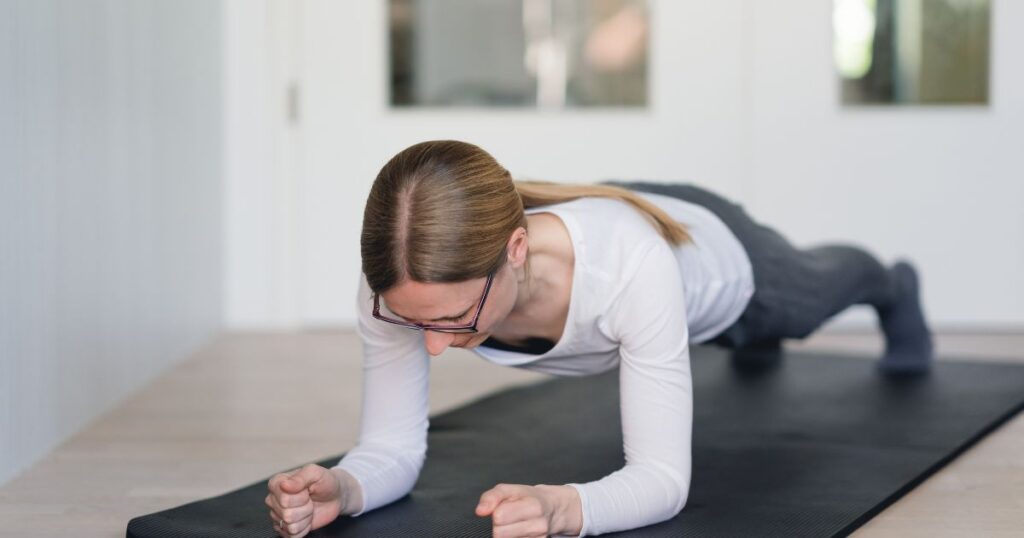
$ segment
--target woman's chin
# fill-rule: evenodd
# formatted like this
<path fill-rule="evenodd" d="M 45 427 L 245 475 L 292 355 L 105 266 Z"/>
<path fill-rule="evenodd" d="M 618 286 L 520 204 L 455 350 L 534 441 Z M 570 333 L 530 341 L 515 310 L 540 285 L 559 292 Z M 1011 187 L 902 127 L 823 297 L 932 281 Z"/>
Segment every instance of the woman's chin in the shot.
<path fill-rule="evenodd" d="M 462 346 L 468 349 L 471 349 L 476 347 L 483 343 L 489 336 L 489 334 L 485 333 L 483 334 L 478 334 L 476 337 L 469 340 Z"/>

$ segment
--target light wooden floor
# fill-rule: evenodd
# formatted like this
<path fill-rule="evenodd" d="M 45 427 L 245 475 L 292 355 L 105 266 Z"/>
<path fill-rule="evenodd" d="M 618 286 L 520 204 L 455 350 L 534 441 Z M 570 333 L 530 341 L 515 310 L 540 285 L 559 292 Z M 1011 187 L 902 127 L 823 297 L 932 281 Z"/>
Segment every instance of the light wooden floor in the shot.
<path fill-rule="evenodd" d="M 348 450 L 356 441 L 360 402 L 360 356 L 358 339 L 352 332 L 293 333 L 224 335 L 84 429 L 23 474 L 0 488 L 0 536 L 63 537 L 67 536 L 122 537 L 130 518 L 223 493 L 290 468 Z M 1024 532 L 1024 415 L 1019 415 L 864 526 L 855 537 L 958 536 L 1021 536 Z M 495 366 L 466 351 L 453 350 L 433 360 L 431 378 L 431 414 L 438 413 L 500 389 L 545 379 L 544 375 Z M 1024 333 L 1014 334 L 943 334 L 938 337 L 939 354 L 949 356 L 971 355 L 1024 364 Z M 883 346 L 876 334 L 822 332 L 803 342 L 786 343 L 789 348 L 855 350 L 875 355 Z"/>

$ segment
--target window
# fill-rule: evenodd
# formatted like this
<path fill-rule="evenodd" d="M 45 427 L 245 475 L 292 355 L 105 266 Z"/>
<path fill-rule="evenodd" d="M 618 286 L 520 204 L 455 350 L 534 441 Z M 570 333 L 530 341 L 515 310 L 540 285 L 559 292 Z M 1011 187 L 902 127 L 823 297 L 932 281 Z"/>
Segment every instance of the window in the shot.
<path fill-rule="evenodd" d="M 842 104 L 913 104 L 988 103 L 990 0 L 834 0 L 833 19 L 835 65 L 840 79 Z"/>
<path fill-rule="evenodd" d="M 393 107 L 457 107 L 462 106 L 568 108 L 583 107 L 643 107 L 647 105 L 648 13 L 646 2 L 634 0 L 389 0 L 390 60 L 390 102 Z"/>

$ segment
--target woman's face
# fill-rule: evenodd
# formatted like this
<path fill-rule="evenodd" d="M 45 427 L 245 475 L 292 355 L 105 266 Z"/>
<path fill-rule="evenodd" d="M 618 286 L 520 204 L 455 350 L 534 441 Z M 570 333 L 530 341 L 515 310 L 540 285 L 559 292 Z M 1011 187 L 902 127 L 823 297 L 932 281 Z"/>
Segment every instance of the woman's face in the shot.
<path fill-rule="evenodd" d="M 388 310 L 406 321 L 422 323 L 464 325 L 471 323 L 475 314 L 486 283 L 486 277 L 457 283 L 423 283 L 407 280 L 380 295 Z M 518 286 L 512 266 L 506 263 L 495 275 L 479 316 L 476 333 L 455 334 L 424 330 L 423 335 L 426 348 L 432 357 L 438 355 L 448 347 L 473 348 L 485 341 L 490 335 L 491 331 L 503 321 L 515 305 L 518 292 Z"/>

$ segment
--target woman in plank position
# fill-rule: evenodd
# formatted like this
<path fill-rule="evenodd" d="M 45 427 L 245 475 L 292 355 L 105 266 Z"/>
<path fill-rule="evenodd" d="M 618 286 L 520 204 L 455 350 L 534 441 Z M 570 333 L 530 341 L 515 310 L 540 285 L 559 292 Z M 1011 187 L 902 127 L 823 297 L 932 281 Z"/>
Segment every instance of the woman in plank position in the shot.
<path fill-rule="evenodd" d="M 740 206 L 691 184 L 624 183 L 588 185 L 518 182 L 484 150 L 470 143 L 448 140 L 417 143 L 394 156 L 377 175 L 366 204 L 361 238 L 362 270 L 357 306 L 364 356 L 364 400 L 359 443 L 331 469 L 312 464 L 271 478 L 266 502 L 281 536 L 302 536 L 343 514 L 357 516 L 401 498 L 411 491 L 424 461 L 427 445 L 429 359 L 449 347 L 468 348 L 490 362 L 558 375 L 585 376 L 618 367 L 626 466 L 594 482 L 557 485 L 498 484 L 481 494 L 475 515 L 491 518 L 495 537 L 584 536 L 635 528 L 673 518 L 686 504 L 690 484 L 692 401 L 689 344 L 710 343 L 732 349 L 734 360 L 749 364 L 777 362 L 783 338 L 804 338 L 830 317 L 857 303 L 874 307 L 887 345 L 878 367 L 882 374 L 926 373 L 932 356 L 932 338 L 920 306 L 916 271 L 904 261 L 887 268 L 866 251 L 846 244 L 797 249 L 774 231 L 753 221 Z"/>

